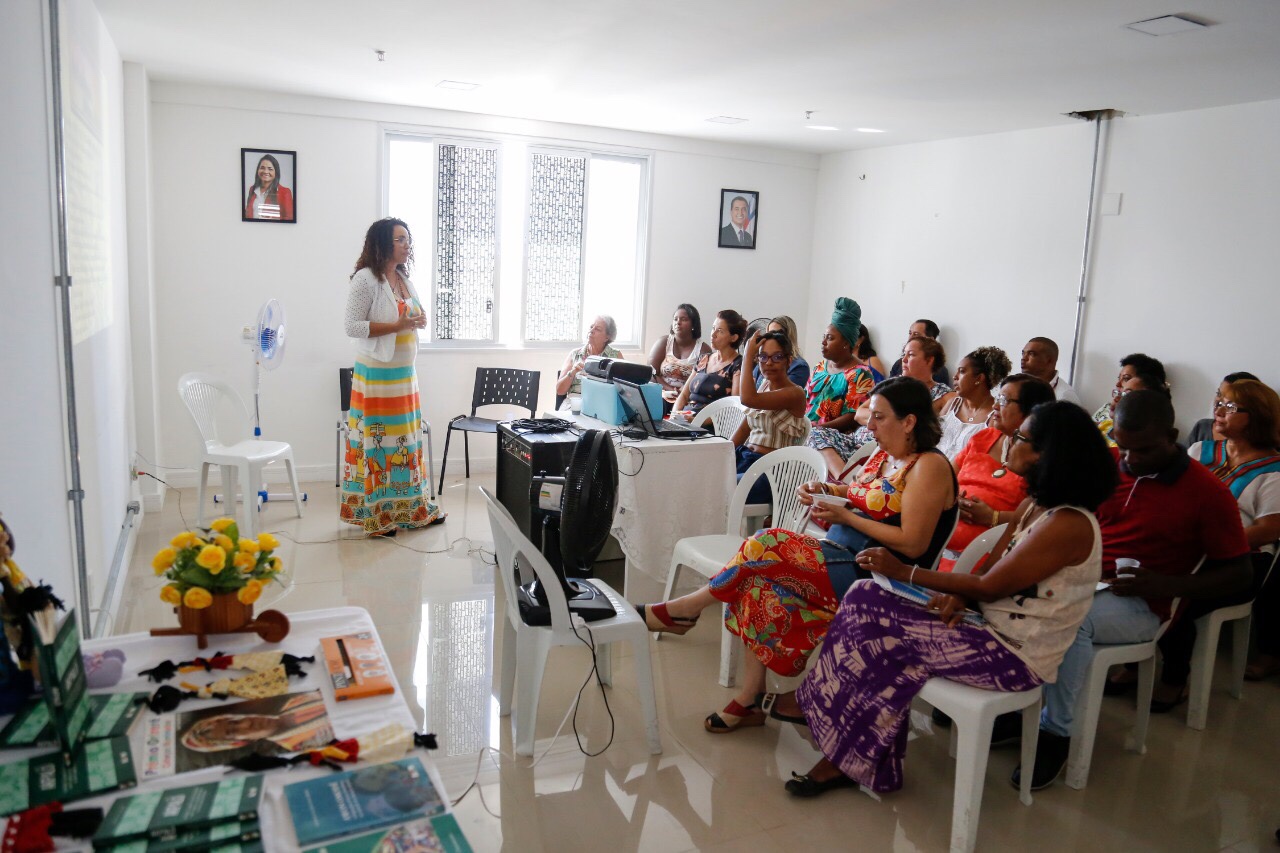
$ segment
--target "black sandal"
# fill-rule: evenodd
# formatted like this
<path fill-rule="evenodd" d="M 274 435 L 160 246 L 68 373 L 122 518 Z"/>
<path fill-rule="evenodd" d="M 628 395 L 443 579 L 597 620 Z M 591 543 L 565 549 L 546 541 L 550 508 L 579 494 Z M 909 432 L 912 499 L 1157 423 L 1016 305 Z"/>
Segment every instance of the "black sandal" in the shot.
<path fill-rule="evenodd" d="M 797 797 L 808 798 L 816 797 L 835 789 L 859 786 L 856 781 L 842 774 L 824 781 L 818 781 L 807 775 L 798 774 L 793 772 L 792 779 L 786 782 L 784 787 L 787 792 Z"/>
<path fill-rule="evenodd" d="M 779 694 L 774 693 L 765 693 L 759 701 L 760 709 L 772 719 L 779 721 L 808 727 L 807 719 L 802 715 L 797 716 L 785 714 L 778 711 L 774 707 Z"/>

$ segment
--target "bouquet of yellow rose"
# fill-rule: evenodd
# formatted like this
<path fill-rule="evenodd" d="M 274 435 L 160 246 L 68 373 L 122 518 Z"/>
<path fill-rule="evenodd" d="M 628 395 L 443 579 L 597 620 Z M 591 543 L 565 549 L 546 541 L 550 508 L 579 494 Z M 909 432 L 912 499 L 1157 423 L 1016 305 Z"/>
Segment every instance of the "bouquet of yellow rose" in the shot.
<path fill-rule="evenodd" d="M 198 532 L 184 531 L 173 538 L 169 547 L 161 549 L 152 560 L 156 576 L 163 576 L 170 582 L 160 589 L 160 598 L 167 603 L 199 610 L 211 606 L 215 594 L 235 593 L 241 604 L 252 604 L 259 598 L 265 585 L 278 578 L 282 565 L 281 559 L 272 555 L 280 542 L 269 533 L 261 533 L 257 539 L 241 538 L 235 520 L 222 517 Z"/>

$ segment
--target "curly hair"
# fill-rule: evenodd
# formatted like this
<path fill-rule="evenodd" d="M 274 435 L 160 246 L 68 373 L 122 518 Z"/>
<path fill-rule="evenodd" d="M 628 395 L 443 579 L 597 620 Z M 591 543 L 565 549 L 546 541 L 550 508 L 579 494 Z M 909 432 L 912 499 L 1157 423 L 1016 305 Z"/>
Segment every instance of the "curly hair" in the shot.
<path fill-rule="evenodd" d="M 399 219 L 389 217 L 374 222 L 367 231 L 362 250 L 353 270 L 352 277 L 363 268 L 370 268 L 379 280 L 383 280 L 385 265 L 394 258 L 394 231 L 396 226 L 404 227 L 412 242 L 411 231 L 405 222 Z M 412 265 L 414 257 L 411 243 L 405 269 Z"/>
<path fill-rule="evenodd" d="M 930 392 L 922 382 L 911 377 L 899 376 L 886 380 L 874 388 L 871 396 L 879 396 L 886 400 L 897 417 L 901 419 L 909 415 L 916 415 L 916 425 L 912 433 L 915 452 L 924 452 L 934 449 L 941 439 L 942 429 L 933 408 Z"/>
<path fill-rule="evenodd" d="M 1029 494 L 1041 507 L 1050 508 L 1067 505 L 1082 506 L 1092 512 L 1114 493 L 1118 480 L 1117 468 L 1106 442 L 1089 414 L 1078 405 L 1064 400 L 1039 404 L 1031 411 L 1028 429 L 1031 446 L 1040 456 L 1025 477 Z"/>
<path fill-rule="evenodd" d="M 970 362 L 972 373 L 986 377 L 989 389 L 998 387 L 1005 377 L 1009 375 L 1012 365 L 1008 356 L 1002 349 L 992 346 L 980 347 L 969 353 L 964 357 Z"/>
<path fill-rule="evenodd" d="M 1120 361 L 1120 367 L 1131 367 L 1135 375 L 1147 390 L 1157 391 L 1171 397 L 1164 365 L 1159 360 L 1141 353 L 1134 353 L 1124 357 Z"/>

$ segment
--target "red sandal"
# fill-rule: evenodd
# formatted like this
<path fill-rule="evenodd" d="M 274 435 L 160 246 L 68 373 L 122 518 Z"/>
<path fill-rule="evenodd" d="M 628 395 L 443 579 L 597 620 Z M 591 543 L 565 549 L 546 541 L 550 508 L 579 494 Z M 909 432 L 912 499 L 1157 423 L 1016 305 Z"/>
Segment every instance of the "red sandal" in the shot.
<path fill-rule="evenodd" d="M 740 728 L 763 726 L 768 716 L 754 703 L 746 708 L 734 699 L 720 712 L 710 714 L 704 721 L 704 727 L 708 732 L 717 734 L 733 732 Z M 732 718 L 732 723 L 725 717 Z"/>
<path fill-rule="evenodd" d="M 655 632 L 665 632 L 680 635 L 684 634 L 696 625 L 697 618 L 691 619 L 671 616 L 665 603 L 636 605 L 637 610 L 644 621 L 648 630 Z"/>

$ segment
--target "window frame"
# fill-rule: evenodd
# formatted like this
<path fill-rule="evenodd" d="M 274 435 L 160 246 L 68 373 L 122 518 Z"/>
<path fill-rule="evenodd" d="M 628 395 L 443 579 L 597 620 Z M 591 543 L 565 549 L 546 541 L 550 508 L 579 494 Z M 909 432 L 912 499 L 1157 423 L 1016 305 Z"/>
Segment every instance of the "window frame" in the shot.
<path fill-rule="evenodd" d="M 436 339 L 433 321 L 430 336 L 419 336 L 418 352 L 433 350 L 562 350 L 567 342 L 531 342 L 526 340 L 525 289 L 530 221 L 528 164 L 533 152 L 584 155 L 589 162 L 584 194 L 590 191 L 590 160 L 597 157 L 639 163 L 640 169 L 636 234 L 636 258 L 632 303 L 632 339 L 613 341 L 614 348 L 647 350 L 643 340 L 645 309 L 648 296 L 649 250 L 653 192 L 654 150 L 625 146 L 515 133 L 490 133 L 463 129 L 398 123 L 379 123 L 381 183 L 379 205 L 382 216 L 389 216 L 390 182 L 390 145 L 393 138 L 426 141 L 432 145 L 432 162 L 437 165 L 440 143 L 496 148 L 498 152 L 497 172 L 498 196 L 493 323 L 493 336 L 489 341 L 469 340 L 461 341 Z M 504 221 L 509 213 L 503 208 L 503 196 L 509 189 L 508 143 L 523 146 L 525 167 L 518 197 L 522 198 L 520 264 L 517 281 L 504 287 Z M 500 319 L 504 295 L 519 304 L 518 340 L 502 340 Z M 434 313 L 436 227 L 434 217 L 427 249 L 432 308 Z M 438 184 L 432 182 L 430 202 L 434 209 L 437 198 Z M 587 224 L 584 220 L 583 233 L 584 247 L 583 274 L 585 278 Z M 423 269 L 420 262 L 414 269 Z"/>

